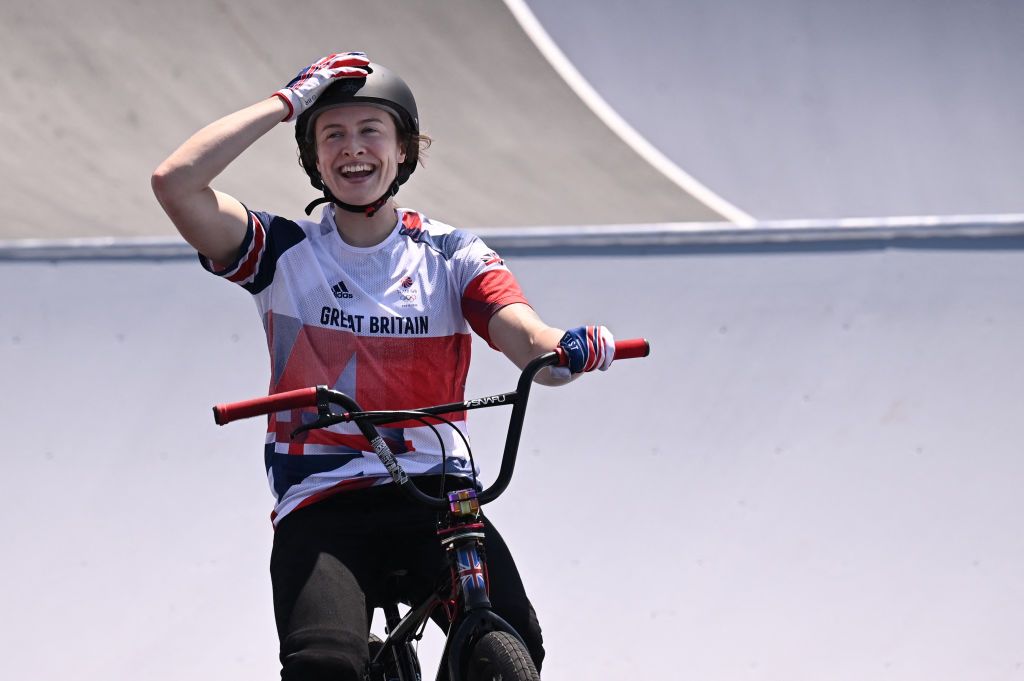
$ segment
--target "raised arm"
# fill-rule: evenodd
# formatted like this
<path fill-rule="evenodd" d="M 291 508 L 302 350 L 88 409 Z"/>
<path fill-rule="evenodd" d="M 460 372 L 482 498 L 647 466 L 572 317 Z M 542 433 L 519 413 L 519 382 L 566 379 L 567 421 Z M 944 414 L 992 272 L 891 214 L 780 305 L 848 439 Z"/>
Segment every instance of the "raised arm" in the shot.
<path fill-rule="evenodd" d="M 234 258 L 245 236 L 248 217 L 242 204 L 234 198 L 211 188 L 212 181 L 250 146 L 280 122 L 293 120 L 314 102 L 335 78 L 366 77 L 368 60 L 364 53 L 337 53 L 319 60 L 303 70 L 283 88 L 264 100 L 217 120 L 195 134 L 158 166 L 151 178 L 153 190 L 159 202 L 184 239 L 205 256 L 216 262 L 230 261 Z"/>
<path fill-rule="evenodd" d="M 159 165 L 152 176 L 152 187 L 159 202 L 184 239 L 198 251 L 215 262 L 230 262 L 236 254 L 246 234 L 248 217 L 242 203 L 229 195 L 210 188 L 214 179 L 251 145 L 286 117 L 288 106 L 279 97 L 271 97 L 220 119 L 196 133 Z"/>

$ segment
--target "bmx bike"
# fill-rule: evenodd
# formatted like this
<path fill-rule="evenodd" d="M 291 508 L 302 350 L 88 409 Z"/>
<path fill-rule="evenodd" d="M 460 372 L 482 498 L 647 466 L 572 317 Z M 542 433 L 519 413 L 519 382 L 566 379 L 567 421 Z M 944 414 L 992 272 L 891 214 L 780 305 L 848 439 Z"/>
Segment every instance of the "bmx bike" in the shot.
<path fill-rule="evenodd" d="M 535 358 L 523 369 L 515 391 L 459 402 L 408 410 L 364 411 L 352 397 L 324 386 L 309 387 L 238 402 L 217 405 L 213 409 L 216 423 L 222 426 L 232 421 L 291 409 L 317 407 L 318 419 L 297 428 L 293 435 L 306 430 L 347 422 L 355 423 L 395 482 L 410 498 L 438 511 L 437 536 L 448 558 L 448 567 L 435 592 L 400 616 L 397 598 L 381 604 L 385 617 L 387 639 L 369 635 L 370 659 L 369 681 L 421 681 L 422 677 L 415 644 L 421 637 L 433 611 L 444 608 L 451 622 L 436 681 L 539 681 L 539 675 L 519 633 L 490 608 L 488 572 L 483 544 L 486 529 L 480 506 L 496 500 L 507 488 L 514 470 L 530 390 L 537 372 L 546 367 L 567 365 L 566 354 L 560 348 Z M 512 406 L 499 474 L 490 487 L 479 490 L 474 476 L 473 487 L 450 492 L 443 498 L 427 494 L 415 486 L 377 430 L 375 426 L 413 418 L 433 427 L 433 422 L 455 426 L 442 415 L 498 406 Z M 646 357 L 650 351 L 646 339 L 628 339 L 616 341 L 615 359 Z M 332 411 L 331 406 L 343 408 L 341 412 Z"/>

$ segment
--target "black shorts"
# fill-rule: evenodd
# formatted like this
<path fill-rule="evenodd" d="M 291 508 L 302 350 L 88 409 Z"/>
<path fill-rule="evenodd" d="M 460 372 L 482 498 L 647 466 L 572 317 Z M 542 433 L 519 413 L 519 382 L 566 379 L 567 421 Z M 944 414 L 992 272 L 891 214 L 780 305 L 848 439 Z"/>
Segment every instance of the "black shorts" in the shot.
<path fill-rule="evenodd" d="M 419 603 L 434 591 L 449 565 L 436 535 L 436 512 L 406 498 L 396 486 L 391 484 L 339 494 L 288 514 L 276 528 L 270 565 L 283 680 L 362 679 L 369 660 L 367 641 L 373 608 L 380 606 L 385 593 L 394 589 L 390 575 L 400 570 L 408 573 L 402 577 L 402 600 Z M 490 579 L 490 598 L 494 610 L 521 634 L 539 670 L 544 654 L 540 627 L 508 548 L 494 526 L 488 521 L 484 543 Z M 439 478 L 423 477 L 414 479 L 423 490 L 436 495 L 440 489 Z M 449 490 L 468 486 L 465 480 L 448 478 Z M 438 611 L 433 617 L 446 630 L 446 613 Z"/>

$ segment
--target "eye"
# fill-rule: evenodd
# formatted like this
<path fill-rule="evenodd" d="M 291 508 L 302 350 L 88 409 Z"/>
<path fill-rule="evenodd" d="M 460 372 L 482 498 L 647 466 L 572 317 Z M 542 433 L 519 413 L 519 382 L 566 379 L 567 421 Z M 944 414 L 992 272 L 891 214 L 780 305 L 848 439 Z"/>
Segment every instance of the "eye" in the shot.
<path fill-rule="evenodd" d="M 340 126 L 330 125 L 332 126 L 327 126 L 319 132 L 319 137 L 317 138 L 321 141 L 325 141 L 338 139 L 344 136 L 344 131 Z"/>

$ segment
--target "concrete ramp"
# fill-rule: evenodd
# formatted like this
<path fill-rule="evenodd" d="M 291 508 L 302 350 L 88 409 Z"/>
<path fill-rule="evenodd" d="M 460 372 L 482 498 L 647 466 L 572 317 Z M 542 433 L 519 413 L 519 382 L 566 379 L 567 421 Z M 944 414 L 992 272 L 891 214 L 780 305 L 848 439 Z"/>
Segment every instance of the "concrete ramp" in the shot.
<path fill-rule="evenodd" d="M 661 174 L 609 130 L 578 98 L 542 57 L 500 0 L 415 1 L 259 0 L 238 4 L 193 0 L 171 3 L 130 3 L 108 0 L 79 4 L 48 0 L 11 0 L 0 5 L 0 39 L 6 47 L 0 86 L 15 94 L 0 104 L 0 131 L 5 147 L 0 157 L 0 201 L 5 213 L 0 238 L 171 235 L 175 232 L 151 195 L 148 178 L 157 164 L 201 126 L 273 93 L 309 62 L 333 51 L 359 49 L 403 75 L 418 98 L 423 128 L 436 140 L 424 165 L 398 195 L 401 203 L 462 227 L 717 220 L 721 217 Z M 258 142 L 214 184 L 251 206 L 295 217 L 317 194 L 297 164 L 292 125 L 282 125 Z"/>
<path fill-rule="evenodd" d="M 1024 209 L 1020 188 L 1024 172 L 1024 90 L 1020 86 L 1024 52 L 1020 47 L 1024 18 L 1024 3 L 1004 1 L 864 0 L 853 2 L 809 0 L 685 0 L 651 0 L 603 3 L 598 11 L 589 0 L 508 0 L 510 5 L 527 4 L 551 38 L 601 97 L 654 147 L 714 191 L 762 220 L 907 215 L 1014 213 Z"/>
<path fill-rule="evenodd" d="M 514 548 L 546 633 L 548 680 L 661 678 L 948 681 L 1018 678 L 1022 665 L 1024 466 L 1024 364 L 1024 244 L 1019 236 L 904 239 L 863 235 L 856 240 L 729 244 L 718 241 L 574 255 L 500 247 L 535 305 L 552 324 L 604 321 L 620 336 L 647 335 L 655 350 L 648 360 L 621 363 L 561 390 L 538 389 L 526 428 L 517 477 L 491 513 Z M 0 594 L 5 676 L 21 679 L 249 679 L 274 677 L 276 646 L 269 592 L 270 499 L 261 465 L 261 423 L 214 427 L 209 405 L 262 393 L 268 369 L 260 322 L 246 294 L 205 274 L 191 258 L 152 260 L 44 260 L 3 263 L 0 348 L 8 513 Z M 509 389 L 516 372 L 502 357 L 478 344 L 469 392 L 480 396 Z M 471 420 L 483 467 L 493 470 L 500 425 L 482 415 Z M 422 644 L 424 658 L 436 661 L 435 633 Z"/>

